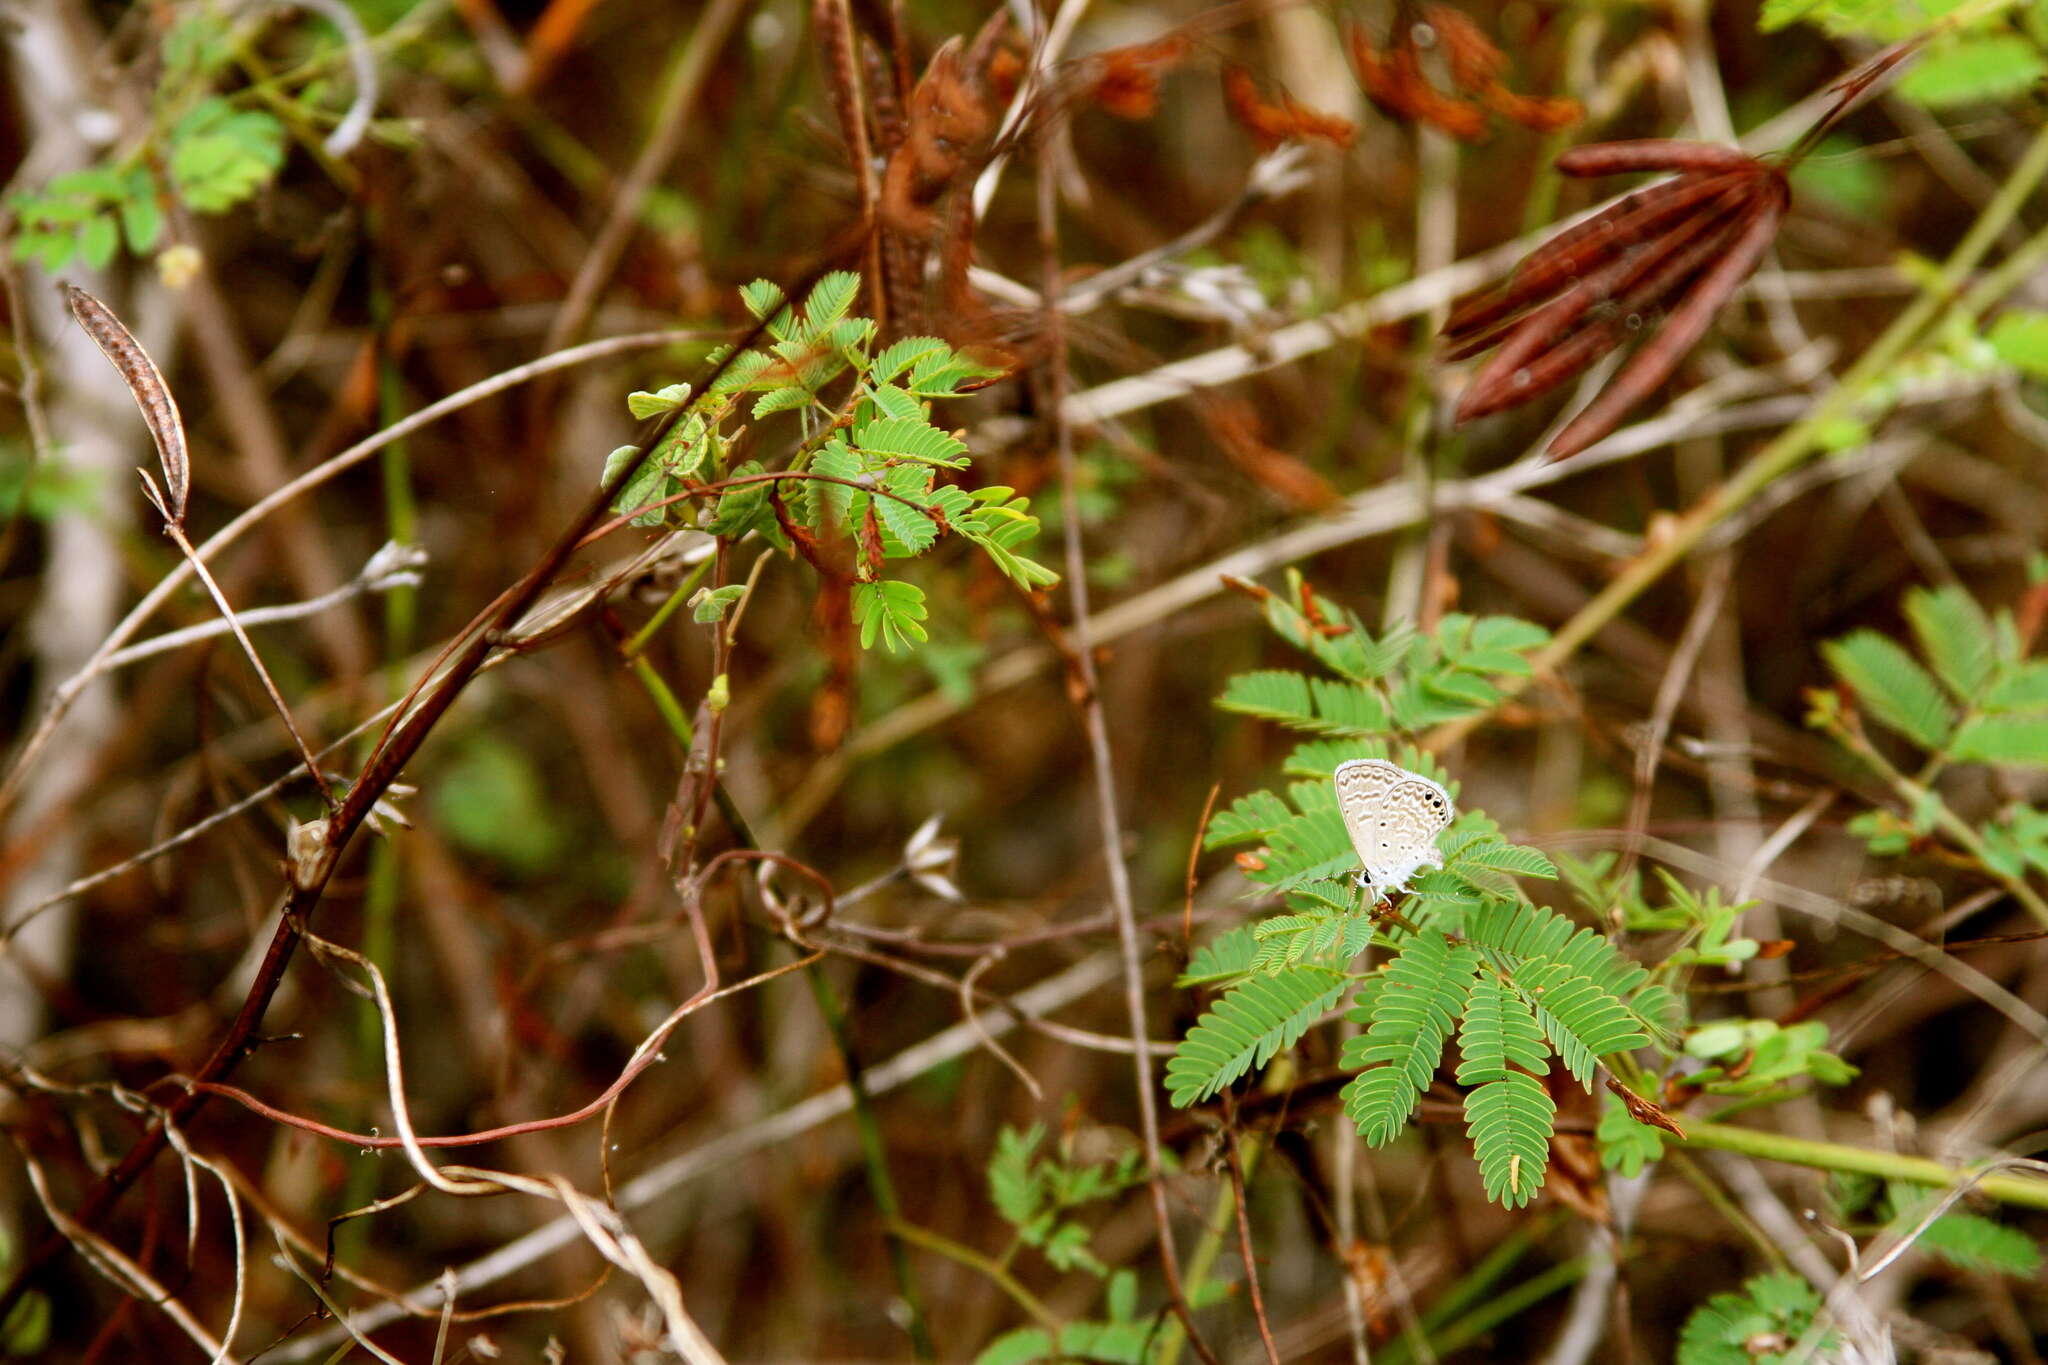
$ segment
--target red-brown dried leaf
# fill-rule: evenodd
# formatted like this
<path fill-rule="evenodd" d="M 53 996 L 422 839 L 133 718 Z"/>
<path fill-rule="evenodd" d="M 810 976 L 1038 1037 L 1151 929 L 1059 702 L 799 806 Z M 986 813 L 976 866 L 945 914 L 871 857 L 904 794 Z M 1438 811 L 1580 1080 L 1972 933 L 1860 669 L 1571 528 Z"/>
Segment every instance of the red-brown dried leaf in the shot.
<path fill-rule="evenodd" d="M 1616 1095 L 1635 1121 L 1664 1130 L 1683 1141 L 1686 1136 L 1683 1130 L 1662 1108 L 1630 1090 L 1612 1077 L 1606 1077 L 1605 1083 L 1610 1092 Z"/>
<path fill-rule="evenodd" d="M 1107 50 L 1092 55 L 1086 98 L 1111 115 L 1133 121 L 1149 119 L 1156 113 L 1161 76 L 1184 59 L 1191 47 L 1191 38 L 1181 33 L 1156 40 Z"/>
<path fill-rule="evenodd" d="M 1678 291 L 1734 234 L 1744 203 L 1725 190 L 1702 214 L 1678 224 L 1653 241 L 1619 251 L 1598 270 L 1577 281 L 1549 303 L 1509 327 L 1505 341 L 1475 376 L 1457 411 L 1461 422 L 1531 400 L 1624 342 L 1629 332 L 1641 329 L 1643 317 Z M 1597 306 L 1603 313 L 1580 333 L 1572 331 Z M 1594 332 L 1608 340 L 1594 341 Z"/>
<path fill-rule="evenodd" d="M 1477 141 L 1486 134 L 1485 114 L 1477 105 L 1441 94 L 1425 78 L 1411 42 L 1398 42 L 1383 53 L 1375 48 L 1364 28 L 1354 25 L 1347 30 L 1346 37 L 1356 74 L 1367 97 L 1385 114 L 1400 121 L 1427 123 L 1462 141 Z"/>
<path fill-rule="evenodd" d="M 1758 160 L 1737 148 L 1679 139 L 1639 139 L 1586 145 L 1569 149 L 1558 156 L 1554 164 L 1561 173 L 1577 177 L 1594 177 L 1648 171 L 1703 172 L 1754 172 L 1762 166 Z"/>
<path fill-rule="evenodd" d="M 871 496 L 864 515 L 859 536 L 860 559 L 856 569 L 861 582 L 874 582 L 880 578 L 884 565 L 884 542 L 878 515 Z"/>
<path fill-rule="evenodd" d="M 1481 92 L 1482 101 L 1502 118 L 1538 133 L 1553 133 L 1577 125 L 1584 117 L 1583 107 L 1577 100 L 1566 97 L 1524 96 L 1496 82 Z"/>
<path fill-rule="evenodd" d="M 1446 5 L 1433 4 L 1422 7 L 1421 18 L 1435 34 L 1443 50 L 1453 83 L 1468 93 L 1481 93 L 1497 83 L 1507 67 L 1507 57 L 1483 30 L 1462 12 Z"/>
<path fill-rule="evenodd" d="M 939 225 L 931 207 L 962 171 L 969 148 L 989 132 L 991 117 L 961 67 L 959 39 L 955 38 L 939 48 L 910 98 L 903 143 L 891 156 L 884 174 L 879 214 L 887 229 L 928 240 Z"/>
<path fill-rule="evenodd" d="M 1552 441 L 1548 455 L 1554 462 L 1580 452 L 1613 431 L 1631 408 L 1662 384 L 1705 333 L 1719 309 L 1761 262 L 1789 205 L 1789 188 L 1781 175 L 1766 182 L 1768 196 L 1746 212 L 1743 225 L 1723 254 L 1699 279 L 1657 333 L 1593 402 Z"/>
<path fill-rule="evenodd" d="M 1302 461 L 1263 442 L 1255 409 L 1245 400 L 1211 395 L 1197 407 L 1207 429 L 1237 469 L 1293 507 L 1305 510 L 1318 510 L 1332 505 L 1340 499 L 1335 489 Z"/>
<path fill-rule="evenodd" d="M 1572 99 L 1526 96 L 1509 89 L 1502 80 L 1509 61 L 1497 45 L 1470 17 L 1447 5 L 1433 4 L 1419 10 L 1420 22 L 1409 22 L 1407 5 L 1397 6 L 1393 38 L 1384 52 L 1375 48 L 1362 28 L 1351 26 L 1346 35 L 1353 62 L 1365 92 L 1382 111 L 1401 120 L 1432 124 L 1460 140 L 1475 141 L 1485 136 L 1488 110 L 1509 121 L 1543 133 L 1574 125 L 1583 115 L 1580 105 Z M 1424 75 L 1415 42 L 1422 33 L 1432 34 L 1443 51 L 1454 88 L 1477 99 L 1458 99 L 1435 88 Z"/>
<path fill-rule="evenodd" d="M 1289 141 L 1317 140 L 1348 148 L 1355 135 L 1355 127 L 1350 121 L 1303 106 L 1283 93 L 1276 103 L 1263 100 L 1248 70 L 1238 65 L 1226 68 L 1223 78 L 1227 105 L 1236 121 L 1250 132 L 1262 151 L 1270 151 Z"/>

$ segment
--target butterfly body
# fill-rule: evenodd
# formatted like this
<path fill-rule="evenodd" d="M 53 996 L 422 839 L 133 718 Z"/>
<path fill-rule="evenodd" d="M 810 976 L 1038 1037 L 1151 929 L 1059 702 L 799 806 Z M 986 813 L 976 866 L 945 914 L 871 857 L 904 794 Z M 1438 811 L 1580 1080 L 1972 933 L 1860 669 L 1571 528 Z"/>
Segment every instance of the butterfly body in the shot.
<path fill-rule="evenodd" d="M 1357 879 L 1360 886 L 1371 888 L 1380 899 L 1406 889 L 1408 880 L 1424 866 L 1441 868 L 1444 861 L 1435 841 L 1456 813 L 1448 795 L 1439 784 L 1383 759 L 1360 759 L 1339 764 L 1333 775 L 1340 810 L 1348 835 L 1363 865 Z"/>

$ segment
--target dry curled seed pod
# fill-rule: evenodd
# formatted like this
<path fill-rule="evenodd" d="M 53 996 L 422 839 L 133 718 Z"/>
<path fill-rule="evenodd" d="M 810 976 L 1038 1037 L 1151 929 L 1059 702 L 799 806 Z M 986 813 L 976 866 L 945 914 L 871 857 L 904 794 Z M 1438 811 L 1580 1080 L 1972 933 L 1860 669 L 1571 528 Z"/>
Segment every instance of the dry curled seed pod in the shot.
<path fill-rule="evenodd" d="M 1531 254 L 1501 287 L 1460 301 L 1442 331 L 1452 358 L 1467 357 L 1498 346 L 1461 396 L 1454 420 L 1460 423 L 1516 406 L 1562 383 L 1638 333 L 1649 339 L 1610 385 L 1552 441 L 1548 454 L 1554 460 L 1578 453 L 1614 430 L 1628 411 L 1665 381 L 1767 250 L 1791 201 L 1787 180 L 1779 168 L 1732 148 L 1662 139 L 1576 147 L 1559 158 L 1559 170 L 1582 177 L 1657 169 L 1676 172 L 1676 177 L 1623 198 L 1586 222 L 1564 230 Z"/>
<path fill-rule="evenodd" d="M 88 292 L 67 284 L 60 285 L 68 304 L 81 326 L 117 369 L 137 403 L 156 446 L 166 483 L 159 509 L 171 525 L 183 526 L 190 484 L 189 456 L 181 414 L 167 385 L 151 358 L 109 307 Z"/>

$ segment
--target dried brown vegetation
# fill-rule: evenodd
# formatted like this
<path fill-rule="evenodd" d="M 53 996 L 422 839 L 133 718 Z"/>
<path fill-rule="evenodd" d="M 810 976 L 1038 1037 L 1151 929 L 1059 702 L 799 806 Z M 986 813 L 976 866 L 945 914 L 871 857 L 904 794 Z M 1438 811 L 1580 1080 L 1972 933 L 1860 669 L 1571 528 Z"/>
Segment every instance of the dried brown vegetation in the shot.
<path fill-rule="evenodd" d="M 1930 584 L 2014 657 L 2001 687 L 2038 700 L 2048 616 L 2048 380 L 1990 340 L 2041 326 L 2048 147 L 2030 86 L 1976 103 L 1871 98 L 1920 48 L 1800 26 L 1760 34 L 1755 4 L 915 5 L 895 0 L 422 6 L 115 6 L 36 0 L 0 24 L 12 89 L 0 149 L 14 178 L 0 291 L 0 1199 L 0 1308 L 48 1309 L 46 1360 L 354 1359 L 336 1312 L 395 1360 L 969 1360 L 1000 1342 L 1014 1359 L 1667 1361 L 1701 1305 L 1773 1263 L 1782 1236 L 1833 1327 L 1917 1359 L 2035 1359 L 2048 1328 L 2042 1284 L 1917 1252 L 1859 1280 L 1901 1226 L 1832 1176 L 2021 1152 L 2041 1129 L 2048 760 L 1957 759 L 1992 716 L 1982 654 L 1958 646 L 1901 713 L 1824 646 L 1924 655 Z M 1575 867 L 1519 885 L 1667 980 L 1728 1052 L 1670 1045 L 1541 1078 L 1555 1121 L 1507 1180 L 1534 1203 L 1492 1202 L 1467 1137 L 1465 1040 L 1419 1077 L 1416 1124 L 1368 1149 L 1345 1094 L 1359 1048 L 1339 1014 L 1416 935 L 1401 905 L 1331 912 L 1330 877 L 1271 887 L 1329 828 L 1328 759 L 1379 745 L 1439 770 L 1474 830 L 1734 903 L 1720 943 Z M 1294 913 L 1375 941 L 1322 977 L 1271 1063 L 1175 1110 L 1160 1058 L 1231 987 L 1181 974 L 1235 927 Z M 631 473 L 762 331 L 740 290 L 765 278 L 792 300 L 843 268 L 856 332 L 783 344 L 669 491 L 620 506 Z M 931 399 L 833 367 L 930 335 L 987 368 Z M 1020 580 L 961 533 L 973 506 L 1043 523 L 1030 551 L 1062 581 Z M 1854 1077 L 1745 1094 L 1783 1042 L 1818 1025 Z M 2001 1169 L 1951 1209 L 2040 1243 L 2043 1201 Z M 2048 65 L 2037 12 L 1972 0 L 1984 52 Z M 915 649 L 862 640 L 876 587 L 916 590 L 930 638 Z M 894 421 L 971 462 L 917 448 L 849 477 L 831 447 Z M 1602 1117 L 1619 1111 L 1670 1144 L 1637 1180 L 1603 1165 Z M 1482 618 L 1520 634 L 1420 681 L 1410 664 Z M 1105 1197 L 1015 1220 L 1021 1187 L 1098 1179 Z M 1538 424 L 1606 362 L 1610 378 L 1535 459 Z M 990 1176 L 1035 1126 L 1035 1154 L 1097 1175 Z M 1302 817 L 1235 844 L 1269 800 Z M 1277 956 L 1288 926 L 1236 945 Z"/>
<path fill-rule="evenodd" d="M 1455 419 L 1461 423 L 1528 402 L 1579 374 L 1620 345 L 1641 340 L 1641 348 L 1602 393 L 1558 433 L 1547 448 L 1551 459 L 1567 459 L 1613 431 L 1630 410 L 1666 380 L 1768 250 L 1790 204 L 1790 186 L 1779 168 L 1731 149 L 1669 140 L 1647 140 L 1576 147 L 1558 158 L 1558 170 L 1579 178 L 1654 171 L 1678 172 L 1671 179 L 1624 197 L 1587 221 L 1558 234 L 1521 262 L 1503 287 L 1460 302 L 1443 327 L 1451 359 L 1494 349 L 1459 399 Z"/>

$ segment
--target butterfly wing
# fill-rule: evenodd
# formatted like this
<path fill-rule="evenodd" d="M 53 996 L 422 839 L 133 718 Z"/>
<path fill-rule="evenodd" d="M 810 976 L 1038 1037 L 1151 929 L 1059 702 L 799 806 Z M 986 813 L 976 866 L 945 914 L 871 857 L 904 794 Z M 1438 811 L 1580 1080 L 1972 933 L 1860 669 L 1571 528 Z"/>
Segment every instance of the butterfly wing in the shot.
<path fill-rule="evenodd" d="M 1380 758 L 1341 763 L 1334 773 L 1340 811 L 1352 844 L 1372 885 L 1399 890 L 1420 865 L 1442 866 L 1435 839 L 1454 817 L 1453 803 L 1440 785 Z"/>
<path fill-rule="evenodd" d="M 1404 831 L 1413 841 L 1412 846 L 1404 851 L 1404 861 L 1412 857 L 1415 867 L 1424 864 L 1442 867 L 1442 856 L 1436 845 L 1436 839 L 1451 822 L 1455 813 L 1453 805 L 1443 788 L 1431 780 L 1412 774 L 1404 774 L 1404 778 L 1387 796 L 1386 801 L 1395 811 Z"/>
<path fill-rule="evenodd" d="M 1339 764 L 1334 773 L 1339 809 L 1355 851 L 1369 869 L 1386 864 L 1379 847 L 1382 832 L 1374 826 L 1389 794 L 1412 774 L 1384 759 L 1360 759 Z"/>

